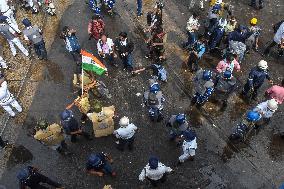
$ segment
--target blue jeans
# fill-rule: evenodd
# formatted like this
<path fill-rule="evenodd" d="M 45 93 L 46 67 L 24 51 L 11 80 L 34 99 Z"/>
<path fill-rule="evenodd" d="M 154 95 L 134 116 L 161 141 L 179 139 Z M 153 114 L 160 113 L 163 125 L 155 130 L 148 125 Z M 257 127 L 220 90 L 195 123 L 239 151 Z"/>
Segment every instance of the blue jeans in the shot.
<path fill-rule="evenodd" d="M 142 14 L 142 9 L 143 3 L 142 5 L 142 0 L 137 0 L 137 16 L 141 16 Z"/>
<path fill-rule="evenodd" d="M 112 174 L 113 171 L 111 165 L 106 161 L 103 166 L 102 169 L 102 171 L 106 174 Z"/>
<path fill-rule="evenodd" d="M 197 39 L 196 34 L 193 32 L 187 32 L 188 38 L 187 42 L 184 44 L 184 47 L 192 46 Z"/>
<path fill-rule="evenodd" d="M 45 42 L 42 40 L 41 42 L 34 44 L 34 46 L 35 52 L 40 59 L 45 59 L 46 61 L 47 57 L 47 52 L 45 46 Z"/>
<path fill-rule="evenodd" d="M 130 71 L 134 70 L 133 69 L 133 59 L 131 54 L 129 54 L 125 57 L 122 57 L 122 61 L 124 65 L 124 68 L 126 68 Z"/>

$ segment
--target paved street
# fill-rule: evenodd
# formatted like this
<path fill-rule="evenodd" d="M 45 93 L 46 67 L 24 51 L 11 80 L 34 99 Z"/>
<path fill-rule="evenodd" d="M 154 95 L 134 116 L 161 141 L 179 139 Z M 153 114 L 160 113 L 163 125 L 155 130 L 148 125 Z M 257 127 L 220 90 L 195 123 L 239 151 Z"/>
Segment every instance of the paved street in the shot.
<path fill-rule="evenodd" d="M 49 51 L 49 61 L 41 64 L 46 66 L 37 84 L 27 116 L 23 124 L 14 120 L 9 120 L 2 136 L 12 141 L 16 145 L 7 158 L 5 151 L 0 151 L 0 184 L 9 189 L 16 189 L 18 185 L 16 177 L 17 170 L 25 165 L 33 165 L 37 167 L 44 173 L 62 183 L 66 189 L 99 189 L 109 183 L 116 189 L 151 188 L 149 184 L 139 182 L 138 176 L 145 165 L 150 155 L 157 155 L 163 163 L 173 168 L 174 172 L 160 188 L 199 188 L 218 189 L 229 188 L 268 189 L 278 187 L 284 180 L 284 141 L 274 135 L 274 127 L 280 124 L 284 125 L 283 116 L 283 104 L 279 109 L 268 126 L 262 129 L 249 140 L 248 144 L 232 145 L 227 140 L 233 126 L 235 126 L 248 107 L 239 97 L 237 93 L 230 98 L 228 111 L 220 113 L 217 106 L 209 102 L 202 110 L 190 109 L 191 85 L 192 74 L 184 71 L 183 63 L 187 55 L 180 47 L 181 42 L 186 39 L 185 23 L 191 14 L 188 8 L 189 3 L 181 0 L 170 1 L 166 0 L 163 16 L 165 29 L 168 33 L 166 49 L 167 61 L 166 67 L 169 72 L 169 81 L 161 87 L 166 97 L 165 112 L 166 119 L 160 123 L 153 123 L 149 121 L 146 109 L 142 107 L 142 97 L 135 94 L 147 91 L 149 73 L 145 73 L 134 76 L 123 71 L 121 63 L 119 68 L 110 68 L 109 75 L 101 78 L 106 84 L 112 95 L 112 99 L 103 99 L 103 105 L 115 105 L 117 117 L 128 116 L 132 122 L 138 126 L 139 130 L 137 134 L 133 153 L 126 150 L 120 153 L 114 146 L 115 139 L 111 136 L 87 141 L 83 138 L 77 143 L 69 146 L 74 155 L 67 157 L 62 156 L 33 139 L 29 134 L 39 118 L 44 117 L 48 119 L 50 123 L 59 121 L 59 113 L 76 98 L 72 85 L 72 78 L 75 67 L 71 57 L 66 51 L 62 40 L 56 35 Z M 127 31 L 135 44 L 134 57 L 135 66 L 139 67 L 151 64 L 144 56 L 147 49 L 142 37 L 143 19 L 139 20 L 135 19 L 136 1 L 124 0 L 117 1 L 116 8 L 117 14 L 113 17 L 105 16 L 106 30 L 110 37 L 114 39 L 122 31 Z M 182 150 L 168 140 L 168 131 L 165 125 L 168 116 L 178 112 L 186 112 L 192 128 L 196 131 L 198 138 L 198 148 L 195 160 L 176 167 L 176 163 Z M 260 43 L 262 52 L 264 47 L 272 38 L 272 25 L 284 17 L 284 1 L 278 0 L 271 0 L 263 10 L 257 11 L 251 9 L 245 0 L 233 1 L 234 13 L 240 23 L 247 23 L 255 14 L 259 19 L 263 31 Z M 96 54 L 96 43 L 92 40 L 88 40 L 87 26 L 92 14 L 84 2 L 77 0 L 66 9 L 60 21 L 57 35 L 65 25 L 76 28 L 78 37 L 84 49 Z M 91 152 L 109 152 L 115 160 L 113 166 L 117 173 L 117 178 L 105 177 L 101 178 L 86 174 L 85 165 L 87 157 Z M 242 72 L 237 74 L 238 85 L 242 86 L 246 79 L 249 71 L 263 57 L 258 53 L 252 52 L 241 65 Z M 277 84 L 281 81 L 284 71 L 284 59 L 276 59 L 273 55 L 268 58 L 269 68 L 273 79 Z M 220 58 L 205 54 L 201 66 L 214 68 Z M 3 113 L 0 118 L 2 127 L 8 116 Z M 260 94 L 269 87 L 268 81 L 261 89 Z M 148 0 L 144 2 L 147 8 L 154 3 Z M 24 87 L 22 95 L 26 94 L 24 89 L 29 89 L 29 81 Z M 79 112 L 74 107 L 75 112 L 79 117 Z M 205 11 L 201 17 L 205 19 Z M 33 64 L 33 70 L 38 66 Z M 265 98 L 260 95 L 260 101 Z M 22 103 L 24 98 L 20 96 Z M 118 118 L 115 123 L 117 127 Z"/>

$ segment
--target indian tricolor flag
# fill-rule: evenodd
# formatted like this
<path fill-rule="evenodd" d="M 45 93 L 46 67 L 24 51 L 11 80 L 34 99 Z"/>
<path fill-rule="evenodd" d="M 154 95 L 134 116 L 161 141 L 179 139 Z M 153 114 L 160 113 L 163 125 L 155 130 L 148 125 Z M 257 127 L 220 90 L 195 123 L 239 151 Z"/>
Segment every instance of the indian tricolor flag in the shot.
<path fill-rule="evenodd" d="M 95 72 L 95 73 L 99 75 L 103 75 L 107 70 L 107 68 L 105 66 L 100 60 L 90 53 L 87 52 L 83 50 L 81 50 L 82 60 L 82 69 Z"/>

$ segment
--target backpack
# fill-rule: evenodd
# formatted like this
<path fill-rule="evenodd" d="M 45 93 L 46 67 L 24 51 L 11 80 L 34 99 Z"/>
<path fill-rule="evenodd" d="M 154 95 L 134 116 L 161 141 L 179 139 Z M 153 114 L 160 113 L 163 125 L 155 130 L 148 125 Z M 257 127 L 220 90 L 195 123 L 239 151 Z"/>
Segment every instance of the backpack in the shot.
<path fill-rule="evenodd" d="M 274 33 L 278 33 L 277 32 L 280 27 L 283 22 L 284 24 L 284 20 L 281 21 L 277 23 L 273 26 Z"/>
<path fill-rule="evenodd" d="M 163 66 L 155 64 L 153 65 L 157 68 L 158 72 L 158 79 L 165 82 L 167 81 L 167 71 L 166 70 Z"/>
<path fill-rule="evenodd" d="M 159 103 L 155 93 L 151 93 L 150 91 L 148 99 L 148 105 L 151 105 L 149 106 L 154 105 L 160 104 Z"/>

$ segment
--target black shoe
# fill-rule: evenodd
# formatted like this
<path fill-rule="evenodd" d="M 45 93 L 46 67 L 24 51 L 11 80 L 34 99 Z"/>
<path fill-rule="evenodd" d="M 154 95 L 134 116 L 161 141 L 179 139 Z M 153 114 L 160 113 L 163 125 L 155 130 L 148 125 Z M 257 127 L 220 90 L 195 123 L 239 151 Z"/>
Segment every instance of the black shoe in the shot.
<path fill-rule="evenodd" d="M 260 4 L 259 9 L 263 9 L 264 7 L 265 6 L 261 5 Z"/>

